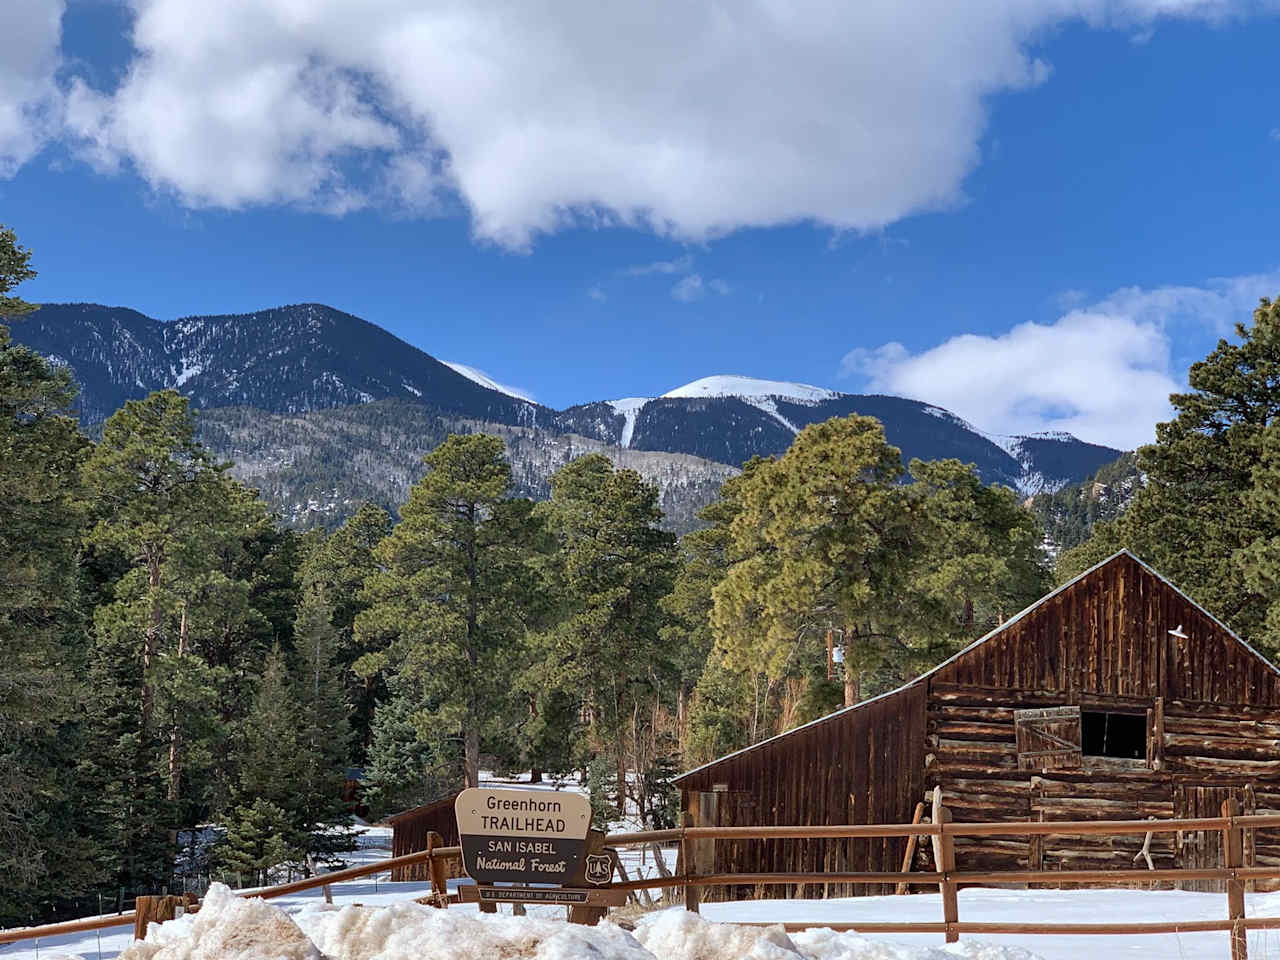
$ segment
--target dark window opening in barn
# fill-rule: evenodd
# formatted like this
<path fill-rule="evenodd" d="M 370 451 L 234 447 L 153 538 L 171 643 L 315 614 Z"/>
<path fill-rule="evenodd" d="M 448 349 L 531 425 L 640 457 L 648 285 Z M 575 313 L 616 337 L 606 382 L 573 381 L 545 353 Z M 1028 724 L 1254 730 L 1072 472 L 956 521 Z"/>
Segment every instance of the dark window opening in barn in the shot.
<path fill-rule="evenodd" d="M 1081 712 L 1081 751 L 1082 755 L 1145 760 L 1147 753 L 1147 739 L 1146 718 L 1145 714 L 1129 714 L 1094 712 Z"/>

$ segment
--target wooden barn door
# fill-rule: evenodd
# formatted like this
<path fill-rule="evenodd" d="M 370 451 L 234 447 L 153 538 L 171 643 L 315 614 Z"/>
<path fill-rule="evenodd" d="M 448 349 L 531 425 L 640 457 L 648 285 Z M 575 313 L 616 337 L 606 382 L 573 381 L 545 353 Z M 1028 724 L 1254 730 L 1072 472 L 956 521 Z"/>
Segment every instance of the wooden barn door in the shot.
<path fill-rule="evenodd" d="M 1081 712 L 1079 706 L 1014 710 L 1014 719 L 1019 771 L 1037 771 L 1078 769 L 1082 766 Z"/>
<path fill-rule="evenodd" d="M 1221 817 L 1223 802 L 1233 798 L 1239 800 L 1246 814 L 1252 812 L 1252 791 L 1240 786 L 1214 785 L 1177 785 L 1175 789 L 1175 816 L 1179 818 Z M 1187 869 L 1217 868 L 1223 866 L 1223 839 L 1221 831 L 1199 831 L 1182 834 L 1178 856 L 1178 866 Z M 1191 880 L 1179 885 L 1186 890 L 1220 892 L 1225 890 L 1225 881 L 1209 880 Z M 1253 846 L 1251 842 L 1246 845 L 1246 863 L 1253 859 L 1248 856 Z"/>

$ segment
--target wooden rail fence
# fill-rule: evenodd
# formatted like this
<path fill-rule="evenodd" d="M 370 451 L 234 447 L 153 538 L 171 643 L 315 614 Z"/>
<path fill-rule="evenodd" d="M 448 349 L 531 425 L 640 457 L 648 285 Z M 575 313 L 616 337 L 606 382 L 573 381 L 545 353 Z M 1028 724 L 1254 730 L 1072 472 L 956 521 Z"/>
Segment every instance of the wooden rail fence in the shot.
<path fill-rule="evenodd" d="M 935 885 L 942 891 L 943 917 L 939 922 L 790 922 L 782 924 L 787 931 L 818 927 L 869 933 L 937 933 L 954 943 L 961 934 L 1067 935 L 1229 933 L 1231 960 L 1247 960 L 1247 930 L 1280 929 L 1280 917 L 1245 917 L 1244 884 L 1251 880 L 1280 880 L 1280 867 L 1248 867 L 1244 865 L 1244 831 L 1280 827 L 1280 815 L 1241 815 L 1239 801 L 1226 800 L 1220 817 L 1150 820 L 956 823 L 944 806 L 938 806 L 930 823 L 700 827 L 687 817 L 680 828 L 609 835 L 605 842 L 612 847 L 674 843 L 680 846 L 684 870 L 676 874 L 619 882 L 612 888 L 633 891 L 661 888 L 685 890 L 685 909 L 699 911 L 702 887 L 742 884 L 795 884 L 818 883 Z M 1119 885 L 1143 882 L 1180 882 L 1193 880 L 1224 880 L 1226 887 L 1226 917 L 1222 920 L 1110 923 L 1029 923 L 960 921 L 956 893 L 959 885 L 993 883 L 1039 885 L 1078 884 Z M 1116 836 L 1215 830 L 1224 836 L 1222 867 L 1161 869 L 969 871 L 955 868 L 955 837 L 1030 836 L 1056 834 Z M 936 872 L 713 873 L 716 840 L 888 838 L 929 837 L 935 845 Z M 461 856 L 460 847 L 431 846 L 428 850 L 239 894 L 270 899 L 427 861 L 434 866 Z M 35 927 L 0 930 L 0 944 L 95 930 L 136 922 L 137 914 L 127 913 Z M 749 921 L 754 925 L 773 925 L 766 921 Z"/>

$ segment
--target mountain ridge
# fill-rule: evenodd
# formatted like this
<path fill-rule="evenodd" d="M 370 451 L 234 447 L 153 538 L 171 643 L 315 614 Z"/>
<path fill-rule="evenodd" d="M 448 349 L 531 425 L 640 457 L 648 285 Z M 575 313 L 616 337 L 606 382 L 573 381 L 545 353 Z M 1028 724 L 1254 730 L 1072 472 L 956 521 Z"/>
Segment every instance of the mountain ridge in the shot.
<path fill-rule="evenodd" d="M 905 460 L 954 458 L 975 464 L 984 481 L 1005 484 L 1028 496 L 1054 491 L 1085 479 L 1122 452 L 1065 435 L 1004 437 L 986 433 L 942 407 L 906 398 L 846 393 L 812 385 L 719 374 L 695 380 L 659 396 L 585 402 L 559 411 L 545 406 L 466 364 L 443 362 L 362 318 L 321 304 L 303 303 L 238 314 L 194 315 L 162 322 L 130 308 L 82 304 L 47 304 L 12 327 L 12 338 L 69 367 L 81 387 L 80 413 L 89 426 L 102 421 L 125 402 L 157 389 L 178 388 L 203 412 L 249 408 L 262 420 L 381 403 L 418 405 L 434 417 L 470 424 L 483 423 L 533 431 L 520 439 L 527 462 L 550 464 L 555 457 L 529 454 L 532 445 L 564 450 L 564 437 L 581 437 L 580 446 L 694 460 L 669 459 L 651 469 L 675 490 L 680 468 L 704 476 L 706 461 L 734 471 L 752 456 L 780 456 L 806 425 L 856 413 L 876 417 Z M 378 452 L 361 448 L 374 434 L 347 431 L 350 462 Z M 527 487 L 541 490 L 541 479 L 529 475 Z M 281 485 L 276 498 L 282 504 L 289 496 Z M 406 418 L 435 435 L 418 417 Z M 402 446 L 410 442 L 398 434 L 392 439 Z M 691 511 L 677 505 L 683 518 Z"/>

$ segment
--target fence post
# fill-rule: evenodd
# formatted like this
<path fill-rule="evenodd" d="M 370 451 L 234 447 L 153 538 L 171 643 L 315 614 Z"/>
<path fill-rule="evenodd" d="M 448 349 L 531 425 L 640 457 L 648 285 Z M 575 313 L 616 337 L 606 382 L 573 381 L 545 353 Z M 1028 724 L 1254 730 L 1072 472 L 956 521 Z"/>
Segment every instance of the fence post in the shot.
<path fill-rule="evenodd" d="M 697 843 L 687 838 L 682 836 L 681 841 L 681 848 L 685 876 L 686 880 L 698 874 L 696 859 Z M 685 910 L 696 913 L 700 913 L 700 888 L 692 884 L 686 883 L 684 891 Z M 686 812 L 682 815 L 681 826 L 685 828 L 696 826 L 696 820 L 691 812 Z"/>
<path fill-rule="evenodd" d="M 938 835 L 940 856 L 937 865 L 938 870 L 946 875 L 941 884 L 940 889 L 946 927 L 945 939 L 947 943 L 957 942 L 960 937 L 954 925 L 958 923 L 958 905 L 956 884 L 950 877 L 955 871 L 954 839 L 949 833 L 942 833 Z M 952 821 L 952 816 L 948 808 L 939 805 L 933 821 L 941 828 Z"/>
<path fill-rule="evenodd" d="M 436 905 L 441 908 L 448 908 L 447 871 L 444 859 L 440 857 L 436 857 L 433 853 L 428 862 L 428 868 L 432 889 L 436 899 Z M 433 852 L 436 848 L 444 846 L 444 840 L 442 835 L 435 831 L 429 831 L 427 837 L 427 845 L 428 851 Z"/>
<path fill-rule="evenodd" d="M 1241 922 L 1244 918 L 1244 885 L 1242 880 L 1232 877 L 1225 882 L 1228 901 L 1228 918 L 1234 923 L 1230 933 L 1231 955 L 1232 960 L 1247 960 L 1247 932 Z M 1228 869 L 1235 870 L 1244 866 L 1243 830 L 1233 820 L 1241 814 L 1241 805 L 1239 799 L 1232 798 L 1222 801 L 1222 816 L 1229 819 L 1223 834 L 1223 852 L 1224 866 Z"/>
<path fill-rule="evenodd" d="M 913 833 L 908 837 L 901 868 L 902 874 L 910 871 L 919 835 Z M 925 808 L 924 802 L 918 802 L 913 815 L 912 824 L 917 825 L 922 821 Z M 895 891 L 896 895 L 905 895 L 908 891 L 908 882 L 904 881 L 897 884 Z"/>

